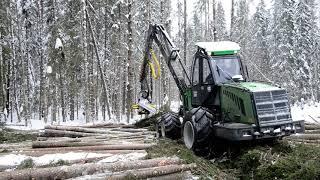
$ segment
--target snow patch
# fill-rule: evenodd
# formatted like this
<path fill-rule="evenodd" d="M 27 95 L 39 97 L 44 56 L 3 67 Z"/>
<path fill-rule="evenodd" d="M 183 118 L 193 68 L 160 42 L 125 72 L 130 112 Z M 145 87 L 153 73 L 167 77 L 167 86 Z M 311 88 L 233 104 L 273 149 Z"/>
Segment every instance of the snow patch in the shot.
<path fill-rule="evenodd" d="M 305 122 L 312 123 L 320 123 L 320 103 L 316 103 L 310 102 L 312 103 L 303 104 L 305 103 L 298 103 L 294 104 L 291 108 L 292 117 L 293 121 L 305 120 Z"/>
<path fill-rule="evenodd" d="M 119 154 L 108 157 L 98 162 L 101 163 L 112 163 L 120 161 L 130 161 L 144 159 L 147 155 L 147 153 L 137 153 L 133 152 L 135 153 L 123 154 Z"/>
<path fill-rule="evenodd" d="M 1 156 L 0 159 L 0 166 L 16 166 L 18 165 L 23 161 L 28 158 L 30 157 L 23 155 L 9 154 L 7 155 Z"/>
<path fill-rule="evenodd" d="M 47 66 L 47 70 L 46 70 L 48 74 L 51 74 L 52 72 L 52 67 L 51 66 Z"/>
<path fill-rule="evenodd" d="M 56 40 L 55 49 L 58 49 L 63 47 L 63 46 L 62 42 L 60 38 L 57 38 Z"/>
<path fill-rule="evenodd" d="M 19 154 L 10 154 L 2 156 L 0 156 L 0 166 L 6 166 L 13 167 L 18 165 L 22 162 L 27 159 L 32 159 L 36 166 L 49 165 L 47 164 L 59 162 L 57 161 L 62 160 L 67 161 L 78 160 L 88 158 L 102 157 L 107 156 L 112 156 L 112 154 L 107 154 L 109 153 L 103 154 L 94 153 L 80 152 L 71 152 L 67 153 L 47 154 L 39 157 L 35 157 L 27 156 Z"/>

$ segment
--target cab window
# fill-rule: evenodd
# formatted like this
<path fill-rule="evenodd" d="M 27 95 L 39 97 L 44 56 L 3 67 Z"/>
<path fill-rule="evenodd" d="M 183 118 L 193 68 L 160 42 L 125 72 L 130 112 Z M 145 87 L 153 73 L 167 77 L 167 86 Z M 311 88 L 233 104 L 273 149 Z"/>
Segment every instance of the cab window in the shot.
<path fill-rule="evenodd" d="M 203 84 L 213 84 L 214 82 L 212 73 L 210 69 L 210 65 L 208 61 L 209 60 L 204 59 L 203 62 Z"/>
<path fill-rule="evenodd" d="M 196 58 L 194 62 L 193 70 L 193 74 L 192 83 L 194 85 L 198 85 L 199 83 L 199 58 Z"/>

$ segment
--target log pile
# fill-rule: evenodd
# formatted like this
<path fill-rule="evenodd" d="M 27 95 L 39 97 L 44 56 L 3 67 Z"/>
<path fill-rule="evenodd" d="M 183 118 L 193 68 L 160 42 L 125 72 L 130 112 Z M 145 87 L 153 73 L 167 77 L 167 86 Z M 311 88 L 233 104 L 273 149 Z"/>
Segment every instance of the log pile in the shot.
<path fill-rule="evenodd" d="M 300 143 L 312 145 L 320 146 L 320 124 L 314 124 L 316 123 L 310 124 L 312 123 L 306 123 L 305 126 L 305 132 L 304 134 L 300 134 L 292 135 L 288 137 L 284 138 L 287 140 L 294 143 Z"/>
<path fill-rule="evenodd" d="M 177 158 L 169 158 L 145 159 L 147 154 L 146 149 L 152 147 L 155 143 L 155 133 L 144 128 L 136 128 L 132 125 L 104 123 L 106 124 L 87 125 L 81 126 L 54 126 L 50 125 L 40 132 L 37 141 L 29 142 L 19 148 L 16 144 L 9 146 L 13 152 L 9 154 L 16 154 L 28 156 L 35 158 L 40 156 L 52 154 L 54 156 L 67 153 L 92 153 L 100 155 L 96 157 L 86 157 L 78 159 L 64 161 L 64 165 L 57 165 L 53 167 L 47 164 L 41 165 L 35 165 L 29 169 L 16 169 L 12 171 L 1 172 L 8 168 L 14 169 L 16 167 L 6 167 L 0 168 L 0 179 L 63 179 L 94 176 L 90 179 L 144 179 L 151 178 L 184 179 L 191 175 L 186 173 L 197 166 L 193 164 L 184 164 Z M 95 177 L 98 173 L 99 177 Z"/>

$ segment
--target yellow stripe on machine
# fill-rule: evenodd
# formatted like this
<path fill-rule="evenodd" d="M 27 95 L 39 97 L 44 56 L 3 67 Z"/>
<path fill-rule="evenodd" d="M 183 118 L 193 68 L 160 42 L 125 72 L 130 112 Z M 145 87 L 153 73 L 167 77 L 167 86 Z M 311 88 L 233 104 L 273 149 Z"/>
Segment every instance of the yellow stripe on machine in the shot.
<path fill-rule="evenodd" d="M 150 50 L 151 56 L 153 61 L 152 61 L 149 60 L 148 64 L 149 64 L 151 71 L 152 76 L 154 79 L 158 79 L 160 77 L 161 73 L 160 63 L 159 62 L 152 48 L 150 48 Z M 153 62 L 155 63 L 156 69 L 155 68 Z M 156 71 L 157 69 L 157 73 Z"/>

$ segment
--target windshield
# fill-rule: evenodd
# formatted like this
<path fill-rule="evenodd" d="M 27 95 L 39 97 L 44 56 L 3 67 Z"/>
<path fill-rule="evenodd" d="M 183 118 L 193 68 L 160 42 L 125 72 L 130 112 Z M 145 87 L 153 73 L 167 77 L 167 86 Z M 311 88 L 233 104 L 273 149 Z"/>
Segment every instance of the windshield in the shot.
<path fill-rule="evenodd" d="M 240 62 L 237 56 L 233 56 L 229 57 L 212 57 L 210 62 L 211 64 L 212 69 L 214 72 L 216 78 L 216 82 L 218 83 L 222 83 L 226 82 L 231 81 L 233 76 L 237 75 L 241 75 L 241 69 Z"/>

